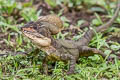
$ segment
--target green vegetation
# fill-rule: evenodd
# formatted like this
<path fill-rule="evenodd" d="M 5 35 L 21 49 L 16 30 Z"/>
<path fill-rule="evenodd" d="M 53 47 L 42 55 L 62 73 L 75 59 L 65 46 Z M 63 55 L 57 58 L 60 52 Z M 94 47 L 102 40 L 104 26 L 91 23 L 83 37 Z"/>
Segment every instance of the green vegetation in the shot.
<path fill-rule="evenodd" d="M 41 51 L 38 53 L 36 55 L 34 51 L 35 47 L 28 39 L 22 35 L 19 29 L 19 27 L 30 21 L 34 21 L 37 20 L 40 15 L 44 15 L 44 13 L 45 9 L 42 9 L 37 6 L 41 4 L 35 4 L 36 0 L 34 0 L 27 2 L 16 2 L 21 0 L 0 0 L 0 55 L 4 50 L 13 51 L 19 51 L 24 52 L 30 49 L 34 50 L 27 56 L 19 55 L 14 56 L 8 55 L 10 56 L 4 56 L 0 57 L 0 80 L 102 80 L 106 79 L 111 80 L 120 80 L 120 60 L 115 59 L 114 61 L 108 61 L 100 56 L 98 55 L 91 56 L 87 58 L 85 57 L 80 57 L 76 65 L 76 74 L 70 75 L 66 75 L 65 72 L 67 71 L 68 67 L 69 64 L 65 64 L 62 62 L 49 62 L 49 74 L 48 76 L 43 74 L 43 71 L 42 62 L 44 55 L 45 57 L 44 52 Z M 44 8 L 48 9 L 50 10 L 45 12 L 46 14 L 55 13 L 59 15 L 63 21 L 64 23 L 65 29 L 68 29 L 73 24 L 78 28 L 81 24 L 85 22 L 84 18 L 79 15 L 80 16 L 74 16 L 74 20 L 72 17 L 71 19 L 70 13 L 73 14 L 73 15 L 83 11 L 86 15 L 84 13 L 85 18 L 89 18 L 91 16 L 96 16 L 96 18 L 88 21 L 91 21 L 91 26 L 93 26 L 94 27 L 105 23 L 102 19 L 101 14 L 104 15 L 106 20 L 112 17 L 114 10 L 116 6 L 116 0 L 112 2 L 107 3 L 106 0 L 54 0 L 46 0 L 43 4 L 47 3 L 47 7 Z M 91 47 L 96 47 L 96 48 L 101 50 L 105 53 L 109 55 L 110 52 L 114 53 L 112 54 L 117 54 L 120 50 L 120 43 L 116 41 L 108 40 L 107 39 L 114 35 L 113 34 L 117 35 L 118 38 L 120 38 L 120 28 L 114 27 L 116 25 L 114 25 L 108 29 L 104 34 L 102 33 L 97 33 L 96 31 L 96 36 L 94 37 L 89 45 Z M 70 37 L 71 39 L 76 40 L 81 37 L 88 28 L 87 26 L 85 29 L 79 31 L 76 35 L 72 36 L 72 31 L 67 31 L 64 33 L 60 33 L 56 36 L 53 37 L 58 38 L 64 39 Z M 117 20 L 114 22 L 119 25 L 120 25 L 120 15 Z M 87 13 L 90 13 L 89 17 L 88 17 Z M 109 15 L 105 16 L 105 14 Z M 95 6 L 98 5 L 97 7 Z"/>

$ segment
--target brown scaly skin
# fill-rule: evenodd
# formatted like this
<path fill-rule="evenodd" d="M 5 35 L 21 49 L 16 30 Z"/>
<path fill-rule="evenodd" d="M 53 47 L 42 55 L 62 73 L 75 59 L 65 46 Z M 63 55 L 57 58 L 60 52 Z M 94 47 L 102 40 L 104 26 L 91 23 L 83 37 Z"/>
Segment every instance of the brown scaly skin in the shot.
<path fill-rule="evenodd" d="M 47 63 L 45 63 L 49 60 L 53 60 L 54 61 L 58 60 L 65 61 L 70 61 L 70 67 L 67 73 L 67 74 L 71 74 L 74 73 L 75 69 L 75 66 L 76 62 L 80 56 L 88 56 L 96 54 L 99 54 L 103 56 L 103 57 L 107 57 L 106 56 L 102 51 L 98 50 L 95 48 L 90 48 L 89 49 L 88 44 L 95 34 L 93 30 L 93 29 L 88 30 L 82 38 L 81 38 L 77 41 L 67 40 L 55 39 L 50 35 L 58 33 L 61 30 L 54 30 L 55 28 L 53 27 L 58 27 L 58 29 L 61 29 L 62 25 L 62 24 L 61 20 L 57 17 L 53 15 L 49 16 L 44 16 L 40 18 L 40 19 L 35 22 L 31 22 L 26 24 L 26 25 L 22 27 L 22 31 L 24 35 L 30 39 L 37 47 L 38 48 L 44 51 L 47 55 L 43 62 L 43 64 L 45 71 L 44 71 L 47 75 Z M 117 9 L 114 15 L 107 23 L 100 26 L 95 29 L 97 32 L 101 32 L 108 28 L 108 27 L 112 25 L 113 21 L 114 22 L 118 15 L 120 7 L 120 4 L 118 4 Z M 51 22 L 52 17 L 53 19 Z M 48 18 L 51 17 L 51 19 Z M 57 19 L 58 21 L 58 22 L 56 21 Z M 54 20 L 55 17 L 55 22 Z M 54 32 L 55 31 L 57 32 Z"/>

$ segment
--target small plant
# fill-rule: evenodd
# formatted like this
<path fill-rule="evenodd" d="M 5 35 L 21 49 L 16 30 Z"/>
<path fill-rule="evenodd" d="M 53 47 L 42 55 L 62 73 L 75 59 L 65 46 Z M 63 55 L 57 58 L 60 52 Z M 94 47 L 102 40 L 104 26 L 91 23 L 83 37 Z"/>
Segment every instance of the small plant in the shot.
<path fill-rule="evenodd" d="M 32 21 L 34 21 L 38 19 L 38 16 L 35 14 L 37 14 L 35 10 L 36 9 L 30 8 L 25 8 L 21 11 L 21 15 L 27 22 Z"/>
<path fill-rule="evenodd" d="M 71 21 L 69 20 L 64 16 L 62 16 L 61 19 L 64 23 L 64 25 L 63 23 L 64 27 L 69 27 L 69 24 L 67 24 Z"/>
<path fill-rule="evenodd" d="M 106 39 L 104 38 L 102 38 L 102 34 L 98 33 L 100 34 L 96 33 L 96 37 L 94 37 L 89 45 L 95 47 L 96 45 L 97 49 L 99 49 L 103 46 L 109 47 L 107 43 L 106 44 Z"/>

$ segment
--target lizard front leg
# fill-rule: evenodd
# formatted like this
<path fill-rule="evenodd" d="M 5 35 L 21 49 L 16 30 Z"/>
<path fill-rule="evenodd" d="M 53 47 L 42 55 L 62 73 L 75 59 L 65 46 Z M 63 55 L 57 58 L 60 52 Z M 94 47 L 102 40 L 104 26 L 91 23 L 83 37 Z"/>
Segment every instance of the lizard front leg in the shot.
<path fill-rule="evenodd" d="M 47 75 L 48 75 L 48 67 L 47 62 L 48 60 L 47 56 L 43 59 L 43 65 L 42 63 L 43 66 L 43 71 L 44 69 L 43 73 Z"/>
<path fill-rule="evenodd" d="M 75 70 L 75 67 L 76 61 L 75 57 L 70 54 L 63 54 L 62 56 L 61 54 L 61 59 L 66 61 L 67 60 L 71 61 L 70 62 L 69 70 L 67 72 L 68 76 L 69 74 L 73 74 Z"/>

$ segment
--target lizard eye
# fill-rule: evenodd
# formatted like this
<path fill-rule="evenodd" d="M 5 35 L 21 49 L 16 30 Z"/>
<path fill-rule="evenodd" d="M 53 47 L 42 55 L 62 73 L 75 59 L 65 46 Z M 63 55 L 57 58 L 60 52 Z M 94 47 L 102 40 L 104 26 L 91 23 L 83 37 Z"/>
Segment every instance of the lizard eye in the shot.
<path fill-rule="evenodd" d="M 37 30 L 37 26 L 36 26 L 32 28 L 36 29 L 34 30 Z"/>

